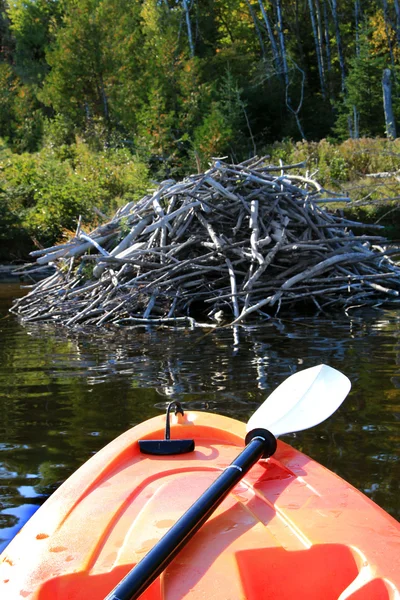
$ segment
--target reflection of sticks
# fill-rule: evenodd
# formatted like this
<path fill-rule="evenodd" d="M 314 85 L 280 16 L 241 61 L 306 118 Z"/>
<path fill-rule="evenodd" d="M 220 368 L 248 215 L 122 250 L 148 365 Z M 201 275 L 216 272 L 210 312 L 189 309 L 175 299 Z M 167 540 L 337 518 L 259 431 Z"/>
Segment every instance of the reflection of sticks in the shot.
<path fill-rule="evenodd" d="M 298 171 L 303 165 L 271 166 L 261 157 L 236 165 L 217 160 L 206 173 L 194 175 L 181 182 L 167 181 L 136 204 L 130 203 L 120 209 L 111 221 L 86 234 L 78 227 L 75 237 L 65 244 L 32 253 L 41 265 L 52 263 L 56 269 L 55 274 L 32 287 L 28 295 L 17 300 L 12 309 L 26 321 L 51 321 L 70 326 L 88 324 L 97 325 L 137 326 L 152 323 L 162 326 L 216 327 L 215 323 L 198 323 L 193 315 L 203 311 L 212 315 L 224 308 L 224 317 L 229 321 L 227 310 L 231 309 L 236 341 L 238 337 L 237 324 L 256 314 L 268 319 L 269 313 L 307 301 L 319 311 L 332 304 L 347 309 L 359 304 L 370 305 L 385 302 L 397 302 L 400 294 L 400 269 L 390 255 L 400 250 L 384 248 L 385 238 L 378 235 L 355 235 L 352 230 L 366 225 L 343 218 L 320 207 L 328 193 L 309 176 Z"/>
<path fill-rule="evenodd" d="M 226 263 L 227 265 L 230 278 L 232 297 L 233 313 L 236 319 L 239 315 L 239 308 L 237 298 L 237 289 L 236 278 L 234 270 L 231 261 L 228 259 L 226 259 Z"/>

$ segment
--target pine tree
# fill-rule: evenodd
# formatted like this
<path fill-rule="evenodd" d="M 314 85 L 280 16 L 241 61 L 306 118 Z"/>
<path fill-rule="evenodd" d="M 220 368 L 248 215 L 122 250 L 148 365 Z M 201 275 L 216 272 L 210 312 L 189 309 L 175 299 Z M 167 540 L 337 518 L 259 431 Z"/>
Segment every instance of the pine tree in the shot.
<path fill-rule="evenodd" d="M 15 42 L 15 47 L 13 51 L 13 62 L 17 73 L 25 84 L 40 85 L 50 69 L 46 59 L 46 52 L 53 38 L 53 33 L 56 27 L 60 24 L 62 16 L 62 5 L 60 0 L 16 0 L 8 3 L 6 10 L 11 23 L 11 29 Z"/>
<path fill-rule="evenodd" d="M 354 106 L 357 110 L 359 131 L 360 136 L 383 136 L 385 132 L 385 121 L 382 96 L 382 71 L 390 65 L 389 49 L 385 45 L 381 45 L 379 41 L 384 36 L 384 24 L 379 15 L 375 14 L 369 21 L 370 28 L 364 30 L 360 36 L 359 54 L 354 57 L 349 63 L 349 71 L 346 81 L 347 91 L 339 108 L 339 113 L 335 128 L 337 134 L 344 139 L 348 136 L 348 119 L 353 120 Z M 395 115 L 399 110 L 399 101 L 394 107 Z"/>

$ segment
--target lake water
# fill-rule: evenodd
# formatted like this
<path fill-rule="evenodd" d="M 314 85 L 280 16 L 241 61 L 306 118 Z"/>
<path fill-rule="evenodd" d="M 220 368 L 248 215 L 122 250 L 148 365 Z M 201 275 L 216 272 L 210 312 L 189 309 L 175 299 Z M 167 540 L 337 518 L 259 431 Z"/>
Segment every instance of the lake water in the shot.
<path fill-rule="evenodd" d="M 80 465 L 110 440 L 136 423 L 160 413 L 171 399 L 179 399 L 189 408 L 213 411 L 247 420 L 256 407 L 289 375 L 299 370 L 323 362 L 344 372 L 352 381 L 352 391 L 340 409 L 328 421 L 313 429 L 285 437 L 288 441 L 349 481 L 400 520 L 400 312 L 376 310 L 320 317 L 299 315 L 271 320 L 260 326 L 240 331 L 240 344 L 235 346 L 231 330 L 201 331 L 149 329 L 74 333 L 48 326 L 23 327 L 7 312 L 13 298 L 22 293 L 17 285 L 0 284 L 0 552 L 38 506 Z"/>

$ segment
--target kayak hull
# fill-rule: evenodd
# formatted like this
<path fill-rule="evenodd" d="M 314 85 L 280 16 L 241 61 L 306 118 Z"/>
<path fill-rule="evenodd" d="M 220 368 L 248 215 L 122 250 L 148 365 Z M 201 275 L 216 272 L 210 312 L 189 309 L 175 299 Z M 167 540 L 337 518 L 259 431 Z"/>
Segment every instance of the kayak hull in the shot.
<path fill-rule="evenodd" d="M 308 457 L 279 440 L 277 451 L 272 458 L 258 462 L 224 500 L 216 511 L 176 557 L 166 570 L 142 595 L 143 600 L 213 599 L 218 600 L 306 599 L 343 600 L 392 600 L 400 598 L 400 524 L 353 487 Z M 172 418 L 171 438 L 194 438 L 196 446 L 194 451 L 184 455 L 156 456 L 140 454 L 138 440 L 163 439 L 166 417 L 156 417 L 129 430 L 100 451 L 72 475 L 41 507 L 4 551 L 0 559 L 0 599 L 60 600 L 103 599 L 132 567 L 140 560 L 242 450 L 246 426 L 236 420 L 209 413 L 187 412 Z"/>

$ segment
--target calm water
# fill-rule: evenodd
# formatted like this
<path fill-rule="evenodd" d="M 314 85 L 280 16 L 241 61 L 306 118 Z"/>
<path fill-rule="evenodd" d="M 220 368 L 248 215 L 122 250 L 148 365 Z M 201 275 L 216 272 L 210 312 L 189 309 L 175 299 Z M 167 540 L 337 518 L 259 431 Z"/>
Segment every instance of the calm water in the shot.
<path fill-rule="evenodd" d="M 182 400 L 190 408 L 211 410 L 246 420 L 267 395 L 286 377 L 300 369 L 324 362 L 344 372 L 352 381 L 353 389 L 342 407 L 325 423 L 311 430 L 288 437 L 288 441 L 342 476 L 369 496 L 394 516 L 400 520 L 400 353 L 400 311 L 358 313 L 349 318 L 343 315 L 322 318 L 296 316 L 291 319 L 272 320 L 262 326 L 242 332 L 239 347 L 233 345 L 232 331 L 185 331 L 139 330 L 89 334 L 71 334 L 48 327 L 23 327 L 7 312 L 12 298 L 21 293 L 17 286 L 1 284 L 0 292 L 0 550 L 5 547 L 27 519 L 65 478 L 102 446 L 135 423 L 160 413 L 170 398 Z"/>

